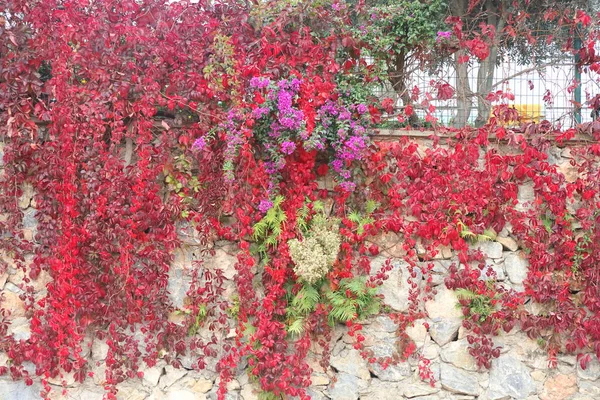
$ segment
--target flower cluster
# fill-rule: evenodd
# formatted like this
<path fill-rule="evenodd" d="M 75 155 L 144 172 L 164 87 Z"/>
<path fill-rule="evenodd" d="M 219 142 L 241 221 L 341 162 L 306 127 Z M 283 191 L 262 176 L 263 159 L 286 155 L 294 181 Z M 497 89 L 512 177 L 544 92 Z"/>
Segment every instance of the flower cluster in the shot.
<path fill-rule="evenodd" d="M 341 239 L 339 232 L 335 229 L 324 226 L 316 226 L 311 228 L 309 235 L 301 241 L 294 239 L 288 241 L 290 255 L 294 263 L 294 271 L 298 277 L 309 283 L 314 283 L 325 276 L 337 258 L 340 249 Z"/>
<path fill-rule="evenodd" d="M 317 111 L 314 129 L 306 129 L 305 115 L 298 105 L 302 81 L 296 78 L 281 80 L 275 83 L 266 78 L 253 78 L 250 82 L 251 89 L 266 90 L 266 101 L 252 109 L 252 116 L 257 122 L 253 129 L 255 138 L 261 148 L 267 155 L 266 170 L 274 176 L 285 167 L 285 157 L 294 153 L 298 145 L 302 145 L 306 150 L 315 150 L 323 152 L 333 150 L 332 168 L 340 180 L 340 186 L 349 192 L 355 188 L 351 180 L 350 164 L 354 161 L 363 159 L 368 143 L 367 128 L 367 105 L 361 104 L 346 106 L 340 101 L 327 100 Z"/>

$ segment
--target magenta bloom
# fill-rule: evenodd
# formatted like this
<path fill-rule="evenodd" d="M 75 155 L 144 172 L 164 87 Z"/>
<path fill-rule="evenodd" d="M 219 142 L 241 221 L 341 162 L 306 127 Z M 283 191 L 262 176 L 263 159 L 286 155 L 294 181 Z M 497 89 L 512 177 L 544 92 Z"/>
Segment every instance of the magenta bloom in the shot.
<path fill-rule="evenodd" d="M 200 151 L 204 150 L 207 144 L 205 138 L 203 137 L 199 137 L 201 138 L 196 139 L 192 145 L 192 150 Z"/>
<path fill-rule="evenodd" d="M 281 150 L 283 153 L 288 155 L 294 152 L 296 148 L 296 144 L 294 142 L 286 141 L 281 144 Z"/>
<path fill-rule="evenodd" d="M 262 89 L 268 87 L 268 86 L 270 82 L 269 78 L 267 78 L 253 77 L 250 81 L 250 86 L 253 88 Z"/>
<path fill-rule="evenodd" d="M 264 214 L 265 213 L 270 209 L 273 207 L 273 202 L 269 200 L 264 199 L 259 203 L 258 207 L 259 211 Z"/>
<path fill-rule="evenodd" d="M 438 31 L 437 34 L 437 39 L 435 40 L 439 41 L 443 38 L 446 39 L 450 39 L 450 38 L 452 34 L 450 31 Z"/>

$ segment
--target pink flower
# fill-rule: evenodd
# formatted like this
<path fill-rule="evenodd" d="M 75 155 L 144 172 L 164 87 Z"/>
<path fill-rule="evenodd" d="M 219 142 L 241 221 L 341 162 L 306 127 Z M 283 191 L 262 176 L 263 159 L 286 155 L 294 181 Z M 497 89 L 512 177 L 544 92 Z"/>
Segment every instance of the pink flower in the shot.
<path fill-rule="evenodd" d="M 288 154 L 288 155 L 294 152 L 296 148 L 296 144 L 292 142 L 288 141 L 281 143 L 281 150 L 284 154 Z"/>

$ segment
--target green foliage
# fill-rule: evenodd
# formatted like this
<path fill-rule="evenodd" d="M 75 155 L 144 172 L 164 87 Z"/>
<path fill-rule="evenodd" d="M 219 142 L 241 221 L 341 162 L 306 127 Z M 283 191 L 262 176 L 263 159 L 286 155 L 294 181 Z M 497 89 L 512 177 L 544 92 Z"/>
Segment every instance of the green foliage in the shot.
<path fill-rule="evenodd" d="M 205 304 L 199 304 L 198 310 L 194 316 L 193 322 L 188 329 L 188 336 L 193 336 L 197 334 L 203 322 L 207 315 L 207 308 Z M 177 310 L 176 313 L 179 314 L 192 315 L 192 310 L 186 309 L 184 310 Z"/>
<path fill-rule="evenodd" d="M 462 238 L 472 243 L 482 242 L 489 241 L 494 241 L 497 236 L 496 232 L 491 229 L 485 229 L 482 234 L 477 234 L 471 231 L 466 225 L 459 221 L 458 226 L 461 238 Z"/>
<path fill-rule="evenodd" d="M 237 318 L 239 311 L 240 307 L 239 296 L 235 295 L 232 300 L 232 303 L 230 307 L 228 307 L 227 311 L 228 315 L 232 317 L 233 318 Z"/>
<path fill-rule="evenodd" d="M 165 168 L 164 173 L 167 190 L 182 198 L 182 203 L 185 207 L 181 212 L 181 217 L 186 219 L 189 215 L 189 209 L 194 207 L 194 201 L 193 194 L 199 192 L 202 188 L 197 176 L 192 173 L 192 162 L 183 154 L 173 157 L 172 171 L 169 171 L 169 169 Z"/>
<path fill-rule="evenodd" d="M 447 2 L 440 0 L 423 1 L 405 0 L 382 0 L 374 2 L 374 6 L 370 11 L 370 15 L 376 15 L 364 38 L 376 52 L 387 53 L 393 52 L 408 51 L 433 45 L 440 30 L 446 30 L 447 25 L 443 22 L 447 7 Z"/>
<path fill-rule="evenodd" d="M 492 314 L 497 311 L 493 301 L 499 299 L 499 295 L 496 294 L 493 298 L 486 295 L 479 294 L 465 288 L 461 288 L 456 290 L 456 294 L 459 299 L 464 299 L 469 301 L 469 307 L 471 311 L 471 314 L 476 314 L 480 316 L 479 321 L 482 322 L 486 320 Z M 457 307 L 461 307 L 459 303 Z"/>
<path fill-rule="evenodd" d="M 329 321 L 332 325 L 338 322 L 346 322 L 356 319 L 360 320 L 380 312 L 381 300 L 377 295 L 377 289 L 375 288 L 366 286 L 366 277 L 354 277 L 356 278 L 342 280 L 337 290 L 327 292 L 326 297 L 332 308 L 329 314 Z"/>
<path fill-rule="evenodd" d="M 282 232 L 282 227 L 288 218 L 280 206 L 284 200 L 283 196 L 279 195 L 274 199 L 272 208 L 270 208 L 262 219 L 253 226 L 253 238 L 255 241 L 254 252 L 266 258 L 267 256 L 267 251 L 269 247 L 273 248 L 277 246 L 279 237 Z"/>
<path fill-rule="evenodd" d="M 287 329 L 290 334 L 295 335 L 300 335 L 304 330 L 304 325 L 305 319 L 310 313 L 314 312 L 321 299 L 319 292 L 312 284 L 305 282 L 295 296 L 291 296 L 291 290 L 288 290 L 288 305 L 287 313 L 288 325 Z"/>
<path fill-rule="evenodd" d="M 554 220 L 550 215 L 546 214 L 541 216 L 542 222 L 547 232 L 550 234 L 554 231 L 553 230 L 552 228 L 554 224 Z"/>
<path fill-rule="evenodd" d="M 325 284 L 318 286 L 304 283 L 295 296 L 291 295 L 289 290 L 287 317 L 288 322 L 287 329 L 291 335 L 300 335 L 305 329 L 305 320 L 317 307 L 321 303 L 329 309 L 328 322 L 332 326 L 338 323 L 343 323 L 354 320 L 360 320 L 379 313 L 381 308 L 381 299 L 377 295 L 377 289 L 366 286 L 366 277 L 356 277 L 351 279 L 343 279 L 336 290 L 332 290 Z M 316 288 L 322 287 L 322 293 Z"/>
<path fill-rule="evenodd" d="M 362 213 L 355 211 L 350 212 L 347 217 L 350 221 L 358 225 L 357 230 L 357 235 L 363 235 L 365 226 L 372 223 L 376 220 L 371 216 L 376 210 L 379 206 L 379 204 L 373 200 L 367 200 L 365 207 L 365 211 L 366 212 Z"/>
<path fill-rule="evenodd" d="M 309 207 L 309 203 L 305 202 L 302 208 L 299 209 L 297 213 L 297 226 L 302 234 L 303 235 L 307 234 L 310 228 L 309 222 L 320 224 L 324 224 L 327 218 L 326 215 L 324 203 L 318 200 L 312 202 L 312 210 L 317 214 L 311 217 L 313 218 L 309 221 L 311 210 Z"/>
<path fill-rule="evenodd" d="M 586 231 L 582 237 L 577 242 L 575 250 L 575 254 L 573 258 L 573 264 L 571 268 L 573 273 L 579 272 L 580 266 L 583 260 L 587 257 L 589 249 L 588 248 L 589 245 L 592 244 L 592 240 L 590 232 Z"/>

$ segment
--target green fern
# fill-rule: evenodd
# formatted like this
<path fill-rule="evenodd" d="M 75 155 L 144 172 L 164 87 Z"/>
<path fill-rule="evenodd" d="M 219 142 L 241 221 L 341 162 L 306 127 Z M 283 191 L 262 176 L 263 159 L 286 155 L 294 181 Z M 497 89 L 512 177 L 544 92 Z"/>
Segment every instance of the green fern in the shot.
<path fill-rule="evenodd" d="M 470 290 L 463 288 L 456 290 L 456 294 L 459 299 L 469 300 L 469 305 L 467 306 L 471 309 L 471 314 L 476 314 L 480 315 L 479 321 L 481 322 L 485 321 L 488 317 L 497 311 L 496 306 L 491 302 L 494 300 L 499 298 L 499 294 L 492 297 L 487 296 L 478 294 Z M 457 306 L 459 308 L 462 306 L 458 303 Z"/>
<path fill-rule="evenodd" d="M 282 231 L 282 227 L 285 223 L 287 219 L 285 212 L 281 209 L 281 205 L 285 199 L 283 196 L 277 196 L 273 203 L 273 205 L 262 219 L 253 226 L 253 239 L 256 241 L 255 252 L 266 257 L 267 253 L 269 247 L 276 247 L 278 243 L 278 239 Z"/>
<path fill-rule="evenodd" d="M 304 332 L 306 318 L 317 309 L 318 303 L 324 303 L 329 309 L 328 322 L 332 326 L 338 323 L 345 323 L 352 320 L 363 319 L 380 312 L 381 300 L 378 296 L 376 288 L 366 287 L 366 276 L 349 279 L 343 279 L 336 290 L 325 289 L 323 294 L 319 293 L 318 287 L 327 287 L 321 282 L 315 285 L 304 283 L 296 295 L 291 295 L 292 284 L 288 286 L 288 307 L 286 315 L 287 319 L 287 330 L 290 335 L 298 336 Z"/>
<path fill-rule="evenodd" d="M 345 279 L 341 281 L 338 289 L 334 291 L 330 291 L 326 293 L 326 297 L 331 307 L 329 321 L 332 325 L 339 322 L 346 322 L 357 319 L 363 319 L 371 315 L 379 313 L 381 305 L 381 300 L 377 295 L 377 289 L 366 286 L 366 277 L 358 277 L 351 279 Z M 347 296 L 347 292 L 351 293 L 350 297 Z"/>
<path fill-rule="evenodd" d="M 347 215 L 347 219 L 359 226 L 357 226 L 357 235 L 363 235 L 365 226 L 376 222 L 372 215 L 380 205 L 380 204 L 373 200 L 368 200 L 365 205 L 365 212 L 366 213 L 362 214 L 356 211 L 352 211 Z"/>
<path fill-rule="evenodd" d="M 542 216 L 542 222 L 547 232 L 550 234 L 554 231 L 553 230 L 552 228 L 554 224 L 554 220 L 550 217 L 546 215 Z"/>
<path fill-rule="evenodd" d="M 288 302 L 289 306 L 287 310 L 287 317 L 288 321 L 287 328 L 288 333 L 295 335 L 300 335 L 304 330 L 304 322 L 306 317 L 316 310 L 317 305 L 321 299 L 319 292 L 314 286 L 306 282 L 305 282 L 295 296 L 291 296 L 291 284 L 288 288 Z"/>
<path fill-rule="evenodd" d="M 380 205 L 380 204 L 373 200 L 368 200 L 365 206 L 365 213 L 368 215 L 372 214 Z"/>
<path fill-rule="evenodd" d="M 458 226 L 460 233 L 460 237 L 472 243 L 491 241 L 493 241 L 496 239 L 497 235 L 494 230 L 490 229 L 485 229 L 482 234 L 477 234 L 471 231 L 465 224 L 458 220 Z"/>

